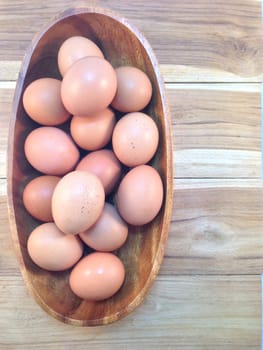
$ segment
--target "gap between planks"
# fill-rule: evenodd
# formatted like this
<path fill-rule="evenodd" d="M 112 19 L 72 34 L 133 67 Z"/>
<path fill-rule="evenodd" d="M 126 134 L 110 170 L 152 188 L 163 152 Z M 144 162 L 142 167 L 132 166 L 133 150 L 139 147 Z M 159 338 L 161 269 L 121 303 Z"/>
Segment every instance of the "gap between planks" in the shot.
<path fill-rule="evenodd" d="M 223 91 L 242 92 L 261 93 L 261 83 L 223 83 L 225 82 L 219 83 L 208 83 L 210 82 L 197 83 L 191 82 L 193 83 L 165 83 L 167 90 L 204 90 Z M 11 89 L 9 90 L 14 90 L 16 86 L 16 81 L 0 81 L 0 89 L 6 90 Z"/>
<path fill-rule="evenodd" d="M 247 77 L 234 74 L 233 73 L 216 69 L 198 67 L 170 64 L 160 64 L 160 68 L 163 78 L 166 83 L 261 83 L 263 80 L 263 73 L 253 76 Z M 21 67 L 21 61 L 0 61 L 0 81 L 17 81 L 18 73 Z"/>
<path fill-rule="evenodd" d="M 173 183 L 173 191 L 179 190 L 202 189 L 207 189 L 212 188 L 210 189 L 223 188 L 241 188 L 239 189 L 246 188 L 263 188 L 263 180 L 260 178 L 202 178 L 174 178 Z M 0 196 L 7 196 L 7 188 L 6 177 L 0 177 Z"/>

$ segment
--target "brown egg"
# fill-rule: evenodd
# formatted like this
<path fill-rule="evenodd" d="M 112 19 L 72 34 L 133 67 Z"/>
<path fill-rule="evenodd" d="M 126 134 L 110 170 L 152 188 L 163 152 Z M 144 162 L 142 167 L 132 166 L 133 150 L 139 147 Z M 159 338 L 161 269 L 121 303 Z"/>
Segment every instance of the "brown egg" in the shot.
<path fill-rule="evenodd" d="M 108 108 L 98 112 L 93 115 L 88 117 L 74 116 L 71 121 L 70 127 L 70 131 L 72 136 L 77 145 L 86 150 L 96 150 L 102 148 L 110 141 L 115 123 L 116 123 L 115 116 L 112 110 Z"/>
<path fill-rule="evenodd" d="M 105 57 L 99 47 L 92 41 L 87 38 L 80 36 L 73 36 L 64 41 L 60 48 L 58 52 L 58 65 L 61 75 L 64 76 L 66 72 L 71 65 L 78 60 L 87 56 L 97 56 L 103 58 Z"/>
<path fill-rule="evenodd" d="M 30 214 L 37 219 L 46 222 L 53 221 L 53 218 L 51 210 L 51 201 L 54 190 L 57 184 L 60 179 L 59 177 L 53 176 L 43 175 L 45 176 L 40 176 L 35 178 L 28 183 L 25 188 L 23 192 L 23 202 L 25 207 Z"/>
<path fill-rule="evenodd" d="M 52 199 L 52 212 L 54 220 L 60 230 L 68 234 L 77 234 L 86 230 L 94 224 L 101 214 L 104 206 L 105 195 L 103 187 L 99 179 L 93 174 L 87 171 L 72 171 L 63 177 L 58 183 L 54 191 Z"/>
<path fill-rule="evenodd" d="M 145 114 L 140 112 L 128 113 L 118 121 L 113 131 L 112 142 L 114 152 L 120 161 L 124 164 L 130 167 L 145 164 L 153 157 L 158 147 L 159 137 L 158 128 L 152 118 Z"/>
<path fill-rule="evenodd" d="M 33 130 L 27 137 L 25 143 L 25 155 L 30 164 L 36 169 L 44 174 L 53 175 L 62 175 L 72 170 L 79 159 L 79 152 L 69 135 L 68 135 L 63 131 L 55 127 L 41 127 Z"/>
<path fill-rule="evenodd" d="M 116 185 L 120 178 L 122 169 L 121 165 L 119 161 L 111 150 L 104 149 L 96 151 L 90 153 L 81 160 L 77 166 L 76 170 L 88 171 L 96 175 L 100 180 L 104 188 L 105 194 L 107 195 L 112 192 L 112 191 Z"/>
<path fill-rule="evenodd" d="M 52 271 L 60 271 L 65 270 L 73 266 L 81 257 L 83 253 L 83 245 L 78 236 L 66 235 L 57 228 L 55 224 L 50 222 L 41 225 L 34 229 L 30 235 L 27 244 L 28 252 L 32 260 L 41 268 Z"/>
<path fill-rule="evenodd" d="M 89 246 L 94 249 L 98 251 L 110 252 L 119 248 L 124 244 L 127 238 L 128 234 L 128 226 L 123 220 L 114 206 L 108 203 L 105 203 L 102 213 L 99 218 L 94 225 L 84 232 L 79 235 L 82 240 Z"/>
<path fill-rule="evenodd" d="M 146 74 L 138 68 L 129 66 L 123 66 L 116 69 L 117 81 L 117 92 L 112 102 L 112 106 L 119 111 L 124 112 L 134 112 L 139 111 L 146 107 L 150 101 L 152 94 L 152 86 L 150 80 Z"/>
<path fill-rule="evenodd" d="M 63 79 L 61 87 L 61 94 L 62 100 L 67 110 L 74 115 L 87 116 L 92 115 L 95 113 L 108 107 L 112 100 L 116 92 L 117 86 L 117 80 L 115 71 L 109 62 L 99 57 L 85 57 L 75 62 L 67 71 Z"/>
<path fill-rule="evenodd" d="M 48 126 L 55 126 L 63 123 L 70 118 L 70 114 L 65 108 L 62 102 L 60 93 L 61 87 L 61 81 L 56 79 L 50 78 L 42 78 L 32 82 L 26 89 L 23 96 L 23 104 L 26 111 L 29 116 L 35 121 L 40 124 Z"/>
<path fill-rule="evenodd" d="M 83 258 L 73 269 L 70 275 L 69 281 L 70 287 L 79 298 L 97 301 L 109 298 L 117 292 L 123 284 L 125 276 L 125 272 L 123 264 L 119 258 L 111 253 L 98 252 L 94 252 Z"/>
<path fill-rule="evenodd" d="M 154 219 L 158 213 L 161 207 L 163 199 L 163 185 L 159 174 L 154 168 L 148 165 L 143 165 L 136 167 L 129 171 L 122 180 L 119 186 L 117 194 L 117 206 L 120 214 L 125 221 L 132 225 L 143 225 L 148 223 Z"/>

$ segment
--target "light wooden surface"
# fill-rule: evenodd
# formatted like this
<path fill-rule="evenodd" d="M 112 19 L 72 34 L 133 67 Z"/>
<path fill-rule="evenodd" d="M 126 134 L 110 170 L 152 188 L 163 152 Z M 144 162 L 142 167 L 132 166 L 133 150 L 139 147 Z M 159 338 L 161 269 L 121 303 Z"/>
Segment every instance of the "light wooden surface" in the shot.
<path fill-rule="evenodd" d="M 29 295 L 23 283 L 13 251 L 8 225 L 6 198 L 5 176 L 7 132 L 15 79 L 25 50 L 35 32 L 53 16 L 71 5 L 72 1 L 67 0 L 50 2 L 28 0 L 14 1 L 1 0 L 0 5 L 0 217 L 1 222 L 0 239 L 0 349 L 151 349 L 259 349 L 261 342 L 261 275 L 263 267 L 263 189 L 261 175 L 261 83 L 263 75 L 263 40 L 261 2 L 256 0 L 174 0 L 142 2 L 138 0 L 131 1 L 91 1 L 116 10 L 125 16 L 143 32 L 155 50 L 166 82 L 172 113 L 174 149 L 174 206 L 169 238 L 161 271 L 145 302 L 128 317 L 110 326 L 84 329 L 65 325 L 51 318 L 41 310 Z"/>

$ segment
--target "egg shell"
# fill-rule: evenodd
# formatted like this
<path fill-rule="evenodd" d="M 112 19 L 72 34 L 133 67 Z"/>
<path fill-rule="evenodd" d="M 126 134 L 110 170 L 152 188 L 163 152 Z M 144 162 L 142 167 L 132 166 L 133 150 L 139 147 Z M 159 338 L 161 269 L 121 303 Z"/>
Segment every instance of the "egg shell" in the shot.
<path fill-rule="evenodd" d="M 103 58 L 105 57 L 99 47 L 91 40 L 82 36 L 72 36 L 64 41 L 59 49 L 58 54 L 58 64 L 59 70 L 62 76 L 64 76 L 66 72 L 72 64 L 78 60 L 87 56 L 97 56 Z"/>
<path fill-rule="evenodd" d="M 79 158 L 79 153 L 78 149 L 72 140 L 70 136 L 63 131 L 55 127 L 41 127 L 33 130 L 27 137 L 25 141 L 25 155 L 30 164 L 36 169 L 41 172 L 48 175 L 63 175 L 74 168 Z"/>
<path fill-rule="evenodd" d="M 82 240 L 90 247 L 98 251 L 110 252 L 119 248 L 124 244 L 127 238 L 128 234 L 128 226 L 120 216 L 116 208 L 112 205 L 108 203 L 105 203 L 102 213 L 99 218 L 94 225 L 84 232 L 79 235 Z"/>
<path fill-rule="evenodd" d="M 123 264 L 119 258 L 112 253 L 100 252 L 94 252 L 80 260 L 78 264 L 73 269 L 70 275 L 69 282 L 71 288 L 74 293 L 81 298 L 96 301 L 103 300 L 111 297 L 118 291 L 124 282 L 125 272 Z"/>
<path fill-rule="evenodd" d="M 105 195 L 103 187 L 97 176 L 87 171 L 72 171 L 63 177 L 58 183 L 54 191 L 52 198 L 52 212 L 54 220 L 60 230 L 68 234 L 77 234 L 86 230 L 94 224 L 101 214 L 104 206 Z"/>
<path fill-rule="evenodd" d="M 85 156 L 77 165 L 76 170 L 88 171 L 96 175 L 100 180 L 104 188 L 106 196 L 113 191 L 119 180 L 121 175 L 122 167 L 119 161 L 116 157 L 112 150 L 104 149 L 102 150 L 94 151 Z"/>
<path fill-rule="evenodd" d="M 39 266 L 44 269 L 51 271 L 60 271 L 65 270 L 73 266 L 81 257 L 83 253 L 83 245 L 78 236 L 66 235 L 56 227 L 56 226 L 52 221 L 41 225 L 35 228 L 30 235 L 27 244 L 28 252 L 32 260 Z"/>
<path fill-rule="evenodd" d="M 25 207 L 30 214 L 38 220 L 46 222 L 53 221 L 53 218 L 51 208 L 51 201 L 54 190 L 57 184 L 60 179 L 60 177 L 44 175 L 35 178 L 30 181 L 26 186 L 23 192 L 23 202 Z"/>
<path fill-rule="evenodd" d="M 70 114 L 65 108 L 62 102 L 60 93 L 61 87 L 61 81 L 57 79 L 51 78 L 42 78 L 34 81 L 27 86 L 23 95 L 23 104 L 25 109 L 27 113 L 33 120 L 42 125 L 49 126 L 54 126 L 59 125 L 65 122 L 70 118 Z"/>
<path fill-rule="evenodd" d="M 154 219 L 160 210 L 163 200 L 163 186 L 161 178 L 158 172 L 152 167 L 148 165 L 141 165 L 130 170 L 123 178 L 119 186 L 117 194 L 117 206 L 120 214 L 125 221 L 132 225 L 143 225 L 148 223 Z"/>
<path fill-rule="evenodd" d="M 62 100 L 67 110 L 71 112 L 71 114 L 75 115 L 88 116 L 93 114 L 108 107 L 112 101 L 116 92 L 117 86 L 117 80 L 115 71 L 108 61 L 99 57 L 85 57 L 75 62 L 67 71 L 62 81 L 61 90 L 61 94 Z"/>
<path fill-rule="evenodd" d="M 132 167 L 148 163 L 154 155 L 157 149 L 159 140 L 159 134 L 157 126 L 153 119 L 145 113 L 137 112 L 133 112 L 125 115 L 118 121 L 113 131 L 112 142 L 114 152 L 120 161 L 127 166 Z"/>
<path fill-rule="evenodd" d="M 111 109 L 107 108 L 92 115 L 87 117 L 77 116 L 73 116 L 70 126 L 70 130 L 72 137 L 78 146 L 83 149 L 92 151 L 97 150 L 103 147 L 108 144 L 111 139 L 114 126 L 115 126 L 116 120 L 114 113 Z"/>
<path fill-rule="evenodd" d="M 122 112 L 132 112 L 139 111 L 143 109 L 147 106 L 151 99 L 152 93 L 152 85 L 150 80 L 146 74 L 141 70 L 135 67 L 129 66 L 124 66 L 116 68 L 117 82 L 117 91 L 111 105 L 116 109 Z"/>

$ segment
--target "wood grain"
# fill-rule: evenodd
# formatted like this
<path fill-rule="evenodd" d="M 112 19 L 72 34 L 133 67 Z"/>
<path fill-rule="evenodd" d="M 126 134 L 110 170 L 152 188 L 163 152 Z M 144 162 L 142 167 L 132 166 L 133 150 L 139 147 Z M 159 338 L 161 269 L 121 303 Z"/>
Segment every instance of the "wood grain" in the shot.
<path fill-rule="evenodd" d="M 179 84 L 167 85 L 168 98 L 171 107 L 174 151 L 174 176 L 178 178 L 199 178 L 203 177 L 226 178 L 259 178 L 261 174 L 261 90 L 259 84 L 254 84 L 252 89 L 248 84 L 204 84 L 200 85 L 191 84 L 186 87 Z M 0 142 L 4 149 L 7 141 L 8 123 L 14 91 L 13 89 L 0 88 Z M 5 177 L 6 173 L 5 153 L 1 153 L 0 158 L 0 177 Z"/>
<path fill-rule="evenodd" d="M 231 83 L 233 82 L 238 83 L 259 83 L 263 81 L 263 73 L 259 73 L 253 76 L 244 77 L 234 73 L 222 71 L 219 69 L 208 68 L 202 67 L 196 67 L 183 65 L 169 64 L 160 64 L 160 68 L 163 78 L 166 83 L 198 83 L 202 82 L 211 83 L 216 83 L 220 82 Z M 20 61 L 4 61 L 0 61 L 0 81 L 16 81 L 21 64 Z"/>
<path fill-rule="evenodd" d="M 251 91 L 244 85 L 243 91 L 234 86 L 222 89 L 222 85 L 218 90 L 209 84 L 201 86 L 190 85 L 187 89 L 180 90 L 180 83 L 174 89 L 168 91 L 172 93 L 170 99 L 172 108 L 173 122 L 174 154 L 174 177 L 189 177 L 193 178 L 215 177 L 231 178 L 248 177 L 261 177 L 261 91 Z"/>
<path fill-rule="evenodd" d="M 263 68 L 262 30 L 261 17 L 261 2 L 254 0 L 240 0 L 236 1 L 220 0 L 213 1 L 207 0 L 191 0 L 181 1 L 167 0 L 163 2 L 152 1 L 143 3 L 139 0 L 134 0 L 131 5 L 126 1 L 110 0 L 97 0 L 90 3 L 109 8 L 129 17 L 130 21 L 140 29 L 151 43 L 161 64 L 168 64 L 173 66 L 169 74 L 171 81 L 177 74 L 177 65 L 181 69 L 191 71 L 191 79 L 195 79 L 196 72 L 199 80 L 206 81 L 206 73 L 214 81 L 223 81 L 249 79 L 257 82 L 262 78 Z M 18 2 L 12 2 L 5 0 L 0 5 L 0 30 L 0 60 L 15 61 L 20 61 L 35 32 L 49 21 L 51 17 L 67 8 L 72 6 L 72 0 L 59 0 L 55 2 L 38 1 L 37 6 L 34 0 L 22 0 Z M 77 3 L 87 5 L 85 1 Z"/>
<path fill-rule="evenodd" d="M 95 349 L 172 349 L 207 349 L 236 350 L 259 349 L 260 343 L 260 326 L 261 304 L 260 291 L 261 287 L 260 276 L 179 276 L 175 277 L 159 276 L 148 297 L 142 305 L 126 318 L 119 322 L 103 327 L 97 327 L 89 329 L 70 327 L 44 315 L 42 311 L 27 294 L 20 276 L 3 276 L 1 287 L 0 299 L 1 311 L 0 326 L 1 330 L 0 347 L 5 350 L 21 350 L 36 349 L 47 350 L 70 349 L 75 348 L 79 350 L 90 348 Z"/>
<path fill-rule="evenodd" d="M 169 233 L 169 237 L 165 252 L 165 257 L 160 271 L 161 275 L 171 276 L 180 275 L 206 275 L 210 274 L 219 275 L 229 274 L 246 275 L 261 274 L 263 267 L 263 259 L 262 255 L 263 245 L 262 233 L 263 229 L 263 180 L 233 179 L 223 180 L 217 179 L 174 179 L 174 192 L 173 215 Z M 7 218 L 6 193 L 3 193 L 1 199 L 0 216 L 2 229 L 0 235 L 0 240 L 3 250 L 0 256 L 0 266 L 4 267 L 5 275 L 11 276 L 17 273 L 17 264 L 14 258 L 9 226 Z M 6 188 L 6 183 L 2 179 L 1 188 Z"/>
<path fill-rule="evenodd" d="M 0 156 L 0 179 L 2 178 L 6 178 L 7 173 L 6 171 L 7 163 L 6 165 L 7 147 L 9 121 L 11 113 L 11 109 L 12 101 L 14 93 L 14 90 L 4 89 L 0 89 L 0 151 L 1 149 Z"/>
<path fill-rule="evenodd" d="M 179 180 L 175 179 L 174 188 L 174 204 L 173 217 L 162 272 L 168 275 L 177 274 L 247 274 L 262 273 L 263 265 L 263 240 L 262 236 L 263 226 L 263 180 L 246 180 L 192 179 Z"/>
<path fill-rule="evenodd" d="M 261 115 L 261 83 L 263 79 L 261 0 L 185 0 L 173 0 L 144 2 L 111 0 L 89 1 L 95 5 L 100 4 L 120 12 L 142 31 L 155 49 L 168 90 L 173 119 L 174 169 L 177 177 L 174 181 L 174 210 L 166 252 L 159 276 L 147 299 L 136 311 L 120 322 L 102 328 L 82 329 L 66 326 L 47 316 L 35 303 L 27 293 L 20 274 L 14 254 L 7 217 L 5 160 L 7 131 L 14 85 L 23 55 L 36 31 L 60 11 L 72 5 L 72 1 L 67 0 L 52 2 L 26 0 L 4 1 L 0 3 L 0 218 L 0 303 L 1 307 L 0 328 L 0 349 L 24 349 L 86 349 L 88 345 L 93 349 L 155 348 L 176 349 L 237 349 L 259 349 L 261 328 L 261 284 L 259 275 L 262 271 L 262 196 L 260 131 Z M 223 81 L 229 84 L 215 84 Z"/>

